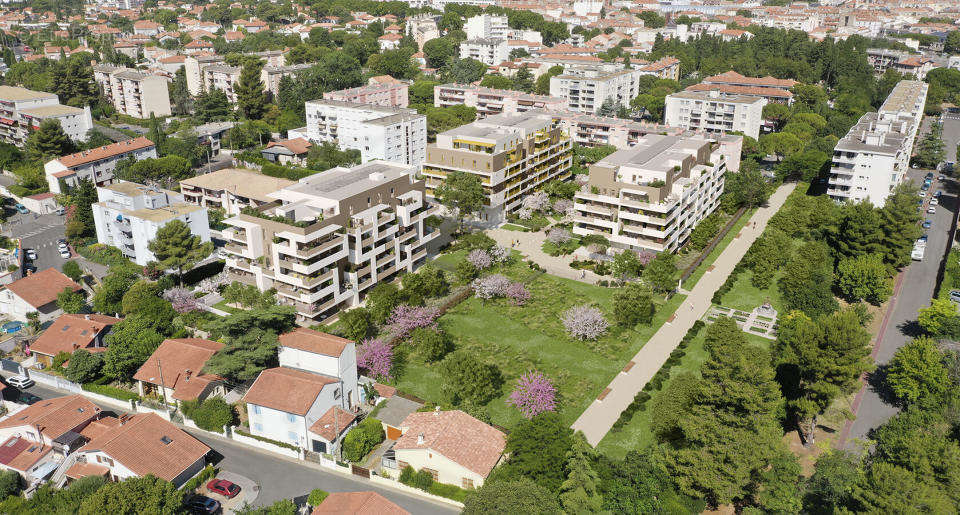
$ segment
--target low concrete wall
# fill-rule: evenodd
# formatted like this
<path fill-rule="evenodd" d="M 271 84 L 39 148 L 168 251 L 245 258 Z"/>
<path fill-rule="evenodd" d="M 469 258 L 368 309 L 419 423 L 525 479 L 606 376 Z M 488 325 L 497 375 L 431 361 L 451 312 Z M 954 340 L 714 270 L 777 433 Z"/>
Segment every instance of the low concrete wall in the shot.
<path fill-rule="evenodd" d="M 298 451 L 278 446 L 239 434 L 235 429 L 231 431 L 230 438 L 238 442 L 282 455 L 290 458 L 301 459 L 300 452 Z"/>

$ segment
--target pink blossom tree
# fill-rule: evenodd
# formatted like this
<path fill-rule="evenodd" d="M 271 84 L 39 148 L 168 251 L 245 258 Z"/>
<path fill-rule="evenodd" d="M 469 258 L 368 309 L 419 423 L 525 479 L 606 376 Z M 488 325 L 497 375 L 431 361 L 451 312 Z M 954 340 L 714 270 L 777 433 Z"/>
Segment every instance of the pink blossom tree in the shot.
<path fill-rule="evenodd" d="M 492 266 L 494 259 L 487 251 L 480 249 L 475 249 L 466 255 L 466 260 L 478 270 L 484 270 Z"/>
<path fill-rule="evenodd" d="M 638 259 L 641 265 L 646 266 L 656 257 L 656 253 L 648 250 L 641 250 L 637 252 Z"/>
<path fill-rule="evenodd" d="M 470 284 L 474 290 L 476 297 L 486 300 L 505 295 L 507 289 L 511 284 L 511 280 L 500 274 L 493 274 L 475 280 Z"/>
<path fill-rule="evenodd" d="M 548 232 L 547 236 L 547 240 L 557 245 L 561 245 L 567 242 L 572 238 L 572 234 L 565 229 L 559 228 L 553 228 Z"/>
<path fill-rule="evenodd" d="M 511 254 L 509 249 L 505 247 L 497 245 L 492 246 L 488 252 L 492 259 L 495 264 L 503 263 L 509 260 Z"/>
<path fill-rule="evenodd" d="M 550 202 L 549 197 L 544 191 L 540 191 L 531 194 L 525 197 L 522 202 L 522 207 L 533 212 L 539 211 L 543 211 L 550 207 Z"/>
<path fill-rule="evenodd" d="M 171 303 L 175 311 L 179 313 L 186 313 L 200 309 L 199 303 L 190 290 L 180 287 L 174 287 L 163 292 L 162 297 L 166 300 Z"/>
<path fill-rule="evenodd" d="M 508 286 L 504 292 L 504 296 L 510 299 L 514 305 L 520 306 L 523 305 L 531 299 L 531 294 L 525 285 L 520 282 L 514 282 Z"/>
<path fill-rule="evenodd" d="M 559 214 L 564 215 L 568 215 L 572 214 L 573 209 L 574 205 L 573 201 L 568 199 L 558 199 L 553 205 L 553 210 Z"/>
<path fill-rule="evenodd" d="M 601 311 L 593 306 L 585 305 L 571 307 L 562 315 L 561 319 L 567 331 L 570 336 L 579 340 L 595 340 L 604 334 L 607 330 L 609 326 Z"/>
<path fill-rule="evenodd" d="M 390 373 L 393 363 L 393 350 L 387 342 L 377 339 L 365 339 L 356 347 L 357 361 L 357 366 L 364 370 L 378 380 L 383 380 L 390 379 Z"/>
<path fill-rule="evenodd" d="M 544 374 L 538 371 L 531 371 L 519 377 L 515 388 L 508 398 L 507 402 L 517 408 L 528 420 L 541 413 L 556 410 L 556 387 Z"/>
<path fill-rule="evenodd" d="M 438 310 L 434 308 L 411 306 L 402 304 L 395 307 L 387 321 L 391 332 L 400 338 L 404 338 L 412 331 L 417 328 L 424 327 L 435 327 L 435 322 L 439 314 Z"/>

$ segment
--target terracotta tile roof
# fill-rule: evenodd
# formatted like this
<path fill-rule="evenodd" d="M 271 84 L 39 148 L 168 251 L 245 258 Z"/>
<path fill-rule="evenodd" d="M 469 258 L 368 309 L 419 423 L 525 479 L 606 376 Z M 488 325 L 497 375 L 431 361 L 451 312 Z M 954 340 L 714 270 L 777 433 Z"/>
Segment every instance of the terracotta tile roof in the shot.
<path fill-rule="evenodd" d="M 173 56 L 169 56 L 158 59 L 158 62 L 163 64 L 184 63 L 185 61 L 185 56 L 181 55 L 175 55 Z"/>
<path fill-rule="evenodd" d="M 269 142 L 266 148 L 269 148 L 277 146 L 281 146 L 287 148 L 296 155 L 306 154 L 312 146 L 312 143 L 303 138 L 295 138 L 291 139 Z"/>
<path fill-rule="evenodd" d="M 79 291 L 82 287 L 54 268 L 48 268 L 8 284 L 6 287 L 34 308 L 40 307 L 56 301 L 57 295 L 66 288 L 70 288 L 74 291 Z"/>
<path fill-rule="evenodd" d="M 306 415 L 324 386 L 339 382 L 336 378 L 284 367 L 277 367 L 262 371 L 243 398 L 244 402 L 249 403 L 299 415 Z"/>
<path fill-rule="evenodd" d="M 430 449 L 465 468 L 486 477 L 498 462 L 505 448 L 506 434 L 459 410 L 452 411 L 418 412 L 412 413 L 399 425 L 404 432 L 394 446 L 394 450 Z M 423 443 L 418 445 L 419 435 L 423 435 Z"/>
<path fill-rule="evenodd" d="M 339 357 L 347 346 L 354 342 L 329 334 L 320 332 L 305 328 L 299 327 L 290 332 L 280 335 L 279 342 L 281 346 L 302 350 L 313 353 L 330 356 Z"/>
<path fill-rule="evenodd" d="M 226 41 L 236 41 L 244 38 L 245 37 L 243 33 L 239 31 L 226 31 L 223 36 Z"/>
<path fill-rule="evenodd" d="M 71 353 L 80 348 L 86 348 L 94 343 L 97 336 L 121 320 L 120 319 L 97 314 L 84 315 L 80 314 L 63 314 L 38 337 L 36 341 L 30 345 L 30 350 L 34 352 L 54 356 L 61 352 Z"/>
<path fill-rule="evenodd" d="M 154 143 L 145 137 L 140 137 L 107 145 L 90 150 L 75 153 L 59 158 L 60 163 L 69 168 L 96 161 L 124 154 L 130 152 L 154 146 Z"/>
<path fill-rule="evenodd" d="M 39 427 L 41 432 L 50 439 L 55 439 L 97 417 L 99 410 L 92 402 L 80 395 L 72 395 L 45 400 L 42 400 L 16 413 L 0 422 L 0 429 L 26 426 Z"/>
<path fill-rule="evenodd" d="M 223 380 L 220 376 L 202 373 L 203 368 L 209 358 L 225 345 L 222 343 L 199 338 L 165 339 L 134 375 L 134 379 L 152 384 L 165 386 L 174 390 L 174 398 L 181 400 L 195 400 L 211 382 Z"/>
<path fill-rule="evenodd" d="M 333 406 L 324 413 L 309 429 L 309 431 L 320 436 L 329 442 L 334 441 L 339 434 L 337 434 L 337 429 L 341 435 L 349 425 L 356 419 L 355 415 L 342 409 L 339 407 Z"/>
<path fill-rule="evenodd" d="M 378 38 L 379 40 L 388 41 L 398 41 L 402 39 L 404 37 L 399 34 L 395 33 L 388 33 Z"/>
<path fill-rule="evenodd" d="M 793 94 L 789 91 L 775 88 L 761 87 L 743 86 L 723 84 L 701 84 L 690 85 L 686 90 L 689 91 L 719 91 L 725 94 L 738 95 L 763 96 L 787 98 L 792 98 Z"/>
<path fill-rule="evenodd" d="M 396 393 L 396 388 L 391 386 L 378 383 L 374 383 L 374 388 L 381 397 L 388 398 L 393 397 Z"/>
<path fill-rule="evenodd" d="M 376 492 L 338 492 L 332 493 L 318 506 L 312 511 L 312 515 L 327 514 L 356 515 L 409 515 L 409 512 L 399 507 Z"/>
<path fill-rule="evenodd" d="M 108 416 L 92 421 L 80 431 L 80 434 L 85 437 L 88 441 L 99 437 L 106 433 L 111 431 L 120 426 L 120 421 L 117 417 Z"/>
<path fill-rule="evenodd" d="M 721 74 L 705 78 L 702 83 L 730 83 L 775 88 L 788 89 L 794 86 L 797 82 L 790 79 L 778 79 L 771 76 L 757 78 L 744 76 L 732 70 Z"/>
<path fill-rule="evenodd" d="M 85 444 L 78 452 L 93 451 L 102 451 L 131 471 L 140 476 L 151 474 L 165 480 L 170 481 L 207 454 L 211 449 L 173 424 L 152 413 L 131 416 L 124 424 Z"/>
<path fill-rule="evenodd" d="M 78 479 L 90 476 L 107 476 L 109 473 L 109 468 L 105 466 L 92 463 L 78 462 L 67 469 L 66 475 L 73 479 Z"/>
<path fill-rule="evenodd" d="M 0 463 L 15 470 L 23 472 L 28 470 L 48 453 L 50 452 L 51 447 L 16 436 L 10 438 L 0 446 Z"/>

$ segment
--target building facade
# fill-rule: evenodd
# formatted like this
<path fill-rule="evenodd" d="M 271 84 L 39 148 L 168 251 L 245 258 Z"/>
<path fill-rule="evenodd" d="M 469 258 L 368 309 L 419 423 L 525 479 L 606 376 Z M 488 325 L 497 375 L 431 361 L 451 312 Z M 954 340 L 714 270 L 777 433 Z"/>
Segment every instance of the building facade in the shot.
<path fill-rule="evenodd" d="M 518 114 L 534 109 L 542 109 L 557 110 L 566 108 L 566 103 L 564 99 L 545 95 L 536 95 L 513 90 L 508 90 L 489 88 L 473 85 L 449 83 L 434 87 L 434 105 L 438 107 L 445 107 L 457 105 L 464 105 L 477 108 L 477 117 L 482 118 L 492 115 L 501 114 Z"/>
<path fill-rule="evenodd" d="M 855 202 L 868 201 L 881 208 L 892 190 L 903 181 L 909 168 L 909 161 L 922 117 L 927 96 L 928 84 L 918 81 L 901 81 L 894 88 L 878 111 L 864 114 L 840 141 L 835 146 L 827 192 L 830 197 L 839 202 L 850 201 Z"/>
<path fill-rule="evenodd" d="M 678 135 L 683 133 L 684 129 L 657 124 L 648 123 L 613 117 L 608 117 L 562 111 L 550 111 L 550 113 L 575 144 L 586 147 L 593 147 L 611 145 L 619 149 L 629 148 L 638 144 L 645 135 L 652 134 Z"/>
<path fill-rule="evenodd" d="M 737 95 L 724 95 L 715 89 L 710 91 L 684 91 L 668 95 L 665 100 L 665 125 L 694 130 L 703 130 L 711 132 L 722 132 L 739 131 L 755 139 L 759 137 L 760 129 L 763 123 L 762 109 L 768 103 L 764 97 Z"/>
<path fill-rule="evenodd" d="M 336 168 L 308 177 L 268 195 L 274 202 L 225 220 L 231 227 L 224 231 L 228 255 L 226 269 L 232 279 L 257 286 L 262 292 L 275 287 L 279 303 L 296 307 L 299 322 L 306 324 L 328 320 L 345 308 L 360 303 L 361 296 L 378 282 L 391 279 L 401 272 L 418 269 L 426 260 L 426 243 L 437 236 L 437 231 L 424 224 L 424 219 L 437 211 L 425 199 L 423 182 L 415 179 L 416 167 L 384 162 L 372 162 L 352 168 Z"/>
<path fill-rule="evenodd" d="M 511 31 L 508 22 L 507 16 L 488 15 L 484 14 L 475 16 L 467 19 L 463 27 L 468 39 L 477 39 L 492 38 L 507 39 Z"/>
<path fill-rule="evenodd" d="M 477 60 L 489 66 L 497 65 L 504 61 L 508 60 L 510 51 L 506 40 L 501 38 L 478 38 L 466 40 L 460 43 L 460 59 L 466 59 L 468 58 Z"/>
<path fill-rule="evenodd" d="M 428 146 L 427 159 L 421 173 L 426 179 L 426 194 L 431 197 L 450 172 L 459 171 L 479 176 L 486 196 L 481 220 L 495 222 L 504 219 L 509 212 L 519 208 L 523 197 L 539 189 L 548 182 L 571 177 L 572 147 L 570 139 L 548 113 L 541 111 L 531 111 L 514 115 L 500 114 L 438 134 L 436 143 Z"/>
<path fill-rule="evenodd" d="M 606 101 L 611 100 L 616 106 L 629 107 L 631 102 L 639 93 L 639 79 L 644 73 L 636 69 L 621 69 L 617 66 L 601 64 L 597 65 L 588 65 L 566 68 L 563 74 L 550 78 L 550 95 L 566 100 L 566 109 L 571 111 L 594 114 L 598 112 Z"/>
<path fill-rule="evenodd" d="M 66 134 L 74 141 L 86 140 L 88 131 L 94 127 L 89 106 L 82 109 L 69 106 L 61 105 L 56 94 L 36 91 L 12 86 L 0 86 L 0 141 L 22 147 L 32 131 L 38 129 L 44 120 L 53 119 L 58 121 Z"/>
<path fill-rule="evenodd" d="M 152 114 L 159 116 L 168 116 L 172 114 L 168 90 L 168 82 L 166 78 L 159 76 L 145 73 L 131 69 L 102 64 L 94 66 L 94 77 L 104 95 L 120 113 L 138 118 L 148 118 Z"/>
<path fill-rule="evenodd" d="M 405 108 L 409 106 L 409 98 L 408 94 L 409 84 L 401 81 L 378 83 L 376 82 L 363 86 L 324 93 L 324 99 L 355 103 L 379 105 L 379 106 Z"/>
<path fill-rule="evenodd" d="M 152 158 L 157 158 L 156 147 L 151 141 L 144 137 L 139 137 L 134 139 L 122 141 L 94 149 L 78 152 L 49 161 L 44 165 L 45 175 L 50 191 L 54 193 L 65 193 L 71 188 L 76 187 L 80 180 L 88 180 L 99 186 L 110 184 L 114 181 L 114 172 L 118 163 L 123 160 L 129 159 L 140 160 Z"/>

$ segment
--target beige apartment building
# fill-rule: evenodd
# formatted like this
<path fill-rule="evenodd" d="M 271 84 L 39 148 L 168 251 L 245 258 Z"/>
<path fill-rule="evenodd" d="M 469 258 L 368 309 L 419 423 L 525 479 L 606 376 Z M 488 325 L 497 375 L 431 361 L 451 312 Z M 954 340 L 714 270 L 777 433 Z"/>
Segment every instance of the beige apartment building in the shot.
<path fill-rule="evenodd" d="M 440 233 L 425 224 L 425 219 L 436 212 L 436 208 L 426 201 L 423 180 L 416 180 L 416 166 L 377 161 L 349 168 L 339 167 L 302 179 L 298 182 L 269 194 L 274 201 L 254 209 L 244 209 L 241 214 L 224 221 L 231 227 L 223 231 L 227 244 L 226 270 L 231 279 L 255 285 L 262 291 L 276 288 L 278 303 L 296 307 L 298 322 L 306 325 L 327 321 L 345 308 L 359 303 L 365 292 L 381 281 L 393 279 L 400 272 L 417 270 L 427 259 L 426 244 Z"/>
<path fill-rule="evenodd" d="M 233 168 L 227 168 L 180 181 L 181 192 L 185 201 L 209 208 L 223 210 L 226 215 L 238 215 L 245 208 L 255 208 L 274 201 L 269 194 L 296 183 L 286 179 L 268 176 L 252 170 Z"/>
<path fill-rule="evenodd" d="M 669 136 L 650 134 L 632 147 L 619 150 L 590 166 L 589 182 L 575 197 L 574 234 L 582 235 L 597 234 L 606 237 L 616 248 L 674 252 L 686 241 L 695 226 L 718 207 L 728 166 L 728 156 L 738 159 L 742 140 L 741 136 L 725 136 L 716 141 L 699 135 Z"/>
<path fill-rule="evenodd" d="M 132 69 L 105 64 L 98 64 L 93 67 L 95 80 L 106 98 L 111 102 L 119 113 L 143 119 L 153 114 L 157 116 L 168 116 L 172 114 L 169 96 L 167 79 L 163 77 L 146 73 Z"/>
<path fill-rule="evenodd" d="M 535 109 L 544 109 L 561 110 L 566 108 L 566 101 L 562 98 L 554 97 L 547 95 L 538 95 L 512 90 L 497 89 L 465 84 L 448 83 L 434 87 L 434 105 L 438 107 L 445 107 L 457 105 L 464 105 L 477 108 L 477 117 L 482 118 L 500 113 L 513 114 L 521 113 Z"/>
<path fill-rule="evenodd" d="M 543 111 L 529 111 L 525 113 L 496 115 L 438 134 L 436 143 L 428 145 L 426 161 L 421 172 L 426 179 L 427 196 L 433 196 L 435 190 L 450 172 L 461 171 L 478 176 L 486 194 L 485 207 L 479 218 L 484 221 L 497 222 L 519 207 L 523 197 L 539 189 L 548 181 L 568 179 L 571 175 L 572 147 L 570 139 L 550 114 Z"/>

